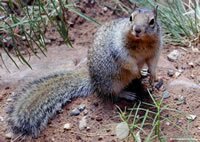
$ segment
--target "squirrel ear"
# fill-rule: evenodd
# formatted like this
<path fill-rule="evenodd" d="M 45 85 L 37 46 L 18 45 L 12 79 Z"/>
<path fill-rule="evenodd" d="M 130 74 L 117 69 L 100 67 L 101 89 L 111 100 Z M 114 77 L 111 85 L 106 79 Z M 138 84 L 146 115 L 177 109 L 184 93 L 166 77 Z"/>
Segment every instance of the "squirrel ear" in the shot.
<path fill-rule="evenodd" d="M 157 18 L 158 5 L 153 9 L 155 10 L 153 10 L 155 17 L 156 20 Z"/>

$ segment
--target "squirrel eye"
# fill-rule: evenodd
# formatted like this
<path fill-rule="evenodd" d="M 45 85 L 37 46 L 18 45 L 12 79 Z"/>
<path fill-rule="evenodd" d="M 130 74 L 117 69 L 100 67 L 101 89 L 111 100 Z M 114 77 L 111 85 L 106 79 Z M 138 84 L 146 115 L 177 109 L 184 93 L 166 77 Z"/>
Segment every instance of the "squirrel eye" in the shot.
<path fill-rule="evenodd" d="M 130 21 L 132 21 L 133 20 L 131 15 L 130 17 Z"/>
<path fill-rule="evenodd" d="M 150 26 L 155 24 L 153 23 L 155 22 L 154 19 L 151 19 L 149 23 Z"/>

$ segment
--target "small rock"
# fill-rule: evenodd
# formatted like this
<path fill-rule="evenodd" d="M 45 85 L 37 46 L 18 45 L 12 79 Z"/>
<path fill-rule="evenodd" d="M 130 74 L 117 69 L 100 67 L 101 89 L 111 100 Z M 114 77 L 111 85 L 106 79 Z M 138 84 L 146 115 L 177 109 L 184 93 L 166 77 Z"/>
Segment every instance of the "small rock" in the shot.
<path fill-rule="evenodd" d="M 117 138 L 119 138 L 121 140 L 126 138 L 127 136 L 128 138 L 129 132 L 129 128 L 127 123 L 126 122 L 123 122 L 119 123 L 116 127 L 116 134 Z"/>
<path fill-rule="evenodd" d="M 189 76 L 193 79 L 196 77 L 194 76 L 196 75 L 192 74 Z"/>
<path fill-rule="evenodd" d="M 181 53 L 177 50 L 174 50 L 167 55 L 169 61 L 173 61 L 172 62 L 177 60 L 179 58 L 180 54 Z"/>
<path fill-rule="evenodd" d="M 166 88 L 163 84 L 159 90 L 163 92 L 166 91 Z"/>
<path fill-rule="evenodd" d="M 179 120 L 177 120 L 176 124 L 180 126 L 184 125 L 183 124 L 183 122 L 180 118 Z"/>
<path fill-rule="evenodd" d="M 110 132 L 112 130 L 110 129 L 106 129 L 106 132 Z"/>
<path fill-rule="evenodd" d="M 167 74 L 168 74 L 169 77 L 171 77 L 175 74 L 174 71 L 175 70 L 169 69 Z"/>
<path fill-rule="evenodd" d="M 91 0 L 90 3 L 93 4 L 95 3 L 95 0 Z"/>
<path fill-rule="evenodd" d="M 80 114 L 80 110 L 77 108 L 75 108 L 71 111 L 70 115 L 73 116 L 78 116 Z"/>
<path fill-rule="evenodd" d="M 200 52 L 198 48 L 199 47 L 195 48 L 192 48 L 192 51 L 198 53 Z"/>
<path fill-rule="evenodd" d="M 103 11 L 106 12 L 108 11 L 108 8 L 107 7 L 103 7 Z"/>
<path fill-rule="evenodd" d="M 89 2 L 89 0 L 83 0 L 83 2 L 88 4 Z"/>
<path fill-rule="evenodd" d="M 179 96 L 179 97 L 174 99 L 179 102 L 176 103 L 177 105 L 186 104 L 186 98 L 183 96 Z"/>
<path fill-rule="evenodd" d="M 178 88 L 177 87 L 187 88 L 191 88 L 192 90 L 192 88 L 196 89 L 200 89 L 200 85 L 197 84 L 191 80 L 190 80 L 186 78 L 181 78 L 183 79 L 177 79 L 170 82 L 168 86 L 168 90 L 170 88 L 176 88 L 174 87 Z"/>
<path fill-rule="evenodd" d="M 82 140 L 81 136 L 77 135 L 76 138 L 76 140 Z"/>
<path fill-rule="evenodd" d="M 2 16 L 0 16 L 0 20 L 3 20 L 7 17 L 4 15 Z"/>
<path fill-rule="evenodd" d="M 52 138 L 51 139 L 52 142 L 56 142 L 56 140 L 54 137 Z"/>
<path fill-rule="evenodd" d="M 92 129 L 90 127 L 86 127 L 86 130 L 89 131 Z"/>
<path fill-rule="evenodd" d="M 86 116 L 82 117 L 82 118 L 79 122 L 79 129 L 81 130 L 85 130 L 83 129 L 87 128 L 87 123 Z"/>
<path fill-rule="evenodd" d="M 100 137 L 99 136 L 98 141 L 102 141 L 103 139 L 104 138 Z"/>
<path fill-rule="evenodd" d="M 155 86 L 155 88 L 159 90 L 163 84 L 163 80 L 161 78 Z"/>
<path fill-rule="evenodd" d="M 197 116 L 195 115 L 189 114 L 191 115 L 187 115 L 186 118 L 189 120 L 195 120 Z"/>
<path fill-rule="evenodd" d="M 71 128 L 71 124 L 69 123 L 64 124 L 64 128 L 63 126 L 64 130 L 70 130 Z"/>
<path fill-rule="evenodd" d="M 194 63 L 193 62 L 189 62 L 188 65 L 189 65 L 193 68 L 194 67 Z"/>
<path fill-rule="evenodd" d="M 7 102 L 11 102 L 13 99 L 12 98 L 8 98 L 7 101 Z"/>
<path fill-rule="evenodd" d="M 27 39 L 26 36 L 22 36 L 22 40 L 25 41 Z"/>
<path fill-rule="evenodd" d="M 11 88 L 8 86 L 4 88 L 6 89 L 4 90 L 9 90 Z"/>
<path fill-rule="evenodd" d="M 101 121 L 103 120 L 102 117 L 96 117 L 96 121 L 100 122 Z"/>
<path fill-rule="evenodd" d="M 168 91 L 164 91 L 162 95 L 164 100 L 165 99 L 166 99 L 170 97 L 170 95 Z"/>
<path fill-rule="evenodd" d="M 182 73 L 178 71 L 176 72 L 175 73 L 175 78 L 179 77 L 181 74 Z"/>
<path fill-rule="evenodd" d="M 83 112 L 84 115 L 87 115 L 88 114 L 88 110 L 86 108 Z"/>
<path fill-rule="evenodd" d="M 12 40 L 12 37 L 5 37 L 7 38 L 3 38 L 2 42 L 4 43 L 8 43 L 7 42 Z"/>
<path fill-rule="evenodd" d="M 168 126 L 170 125 L 170 122 L 168 122 L 164 123 Z"/>
<path fill-rule="evenodd" d="M 1 122 L 5 120 L 4 119 L 1 115 L 0 117 L 0 120 Z"/>
<path fill-rule="evenodd" d="M 86 105 L 82 104 L 78 106 L 79 111 L 82 112 L 86 107 Z"/>
<path fill-rule="evenodd" d="M 44 41 L 46 44 L 50 44 L 51 42 L 51 40 L 46 38 L 45 37 Z"/>
<path fill-rule="evenodd" d="M 13 137 L 13 133 L 11 132 L 9 132 L 5 134 L 5 136 L 7 139 L 11 139 Z"/>
<path fill-rule="evenodd" d="M 182 69 L 178 69 L 178 72 L 183 73 L 185 71 Z"/>

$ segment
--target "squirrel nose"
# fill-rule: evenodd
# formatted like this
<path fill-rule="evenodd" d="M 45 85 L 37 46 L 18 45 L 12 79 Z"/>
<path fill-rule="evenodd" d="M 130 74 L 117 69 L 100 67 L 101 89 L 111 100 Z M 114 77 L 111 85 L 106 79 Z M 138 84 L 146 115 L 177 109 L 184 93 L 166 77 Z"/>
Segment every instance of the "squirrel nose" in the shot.
<path fill-rule="evenodd" d="M 135 30 L 136 34 L 137 34 L 141 33 L 141 29 L 138 27 L 136 27 Z"/>

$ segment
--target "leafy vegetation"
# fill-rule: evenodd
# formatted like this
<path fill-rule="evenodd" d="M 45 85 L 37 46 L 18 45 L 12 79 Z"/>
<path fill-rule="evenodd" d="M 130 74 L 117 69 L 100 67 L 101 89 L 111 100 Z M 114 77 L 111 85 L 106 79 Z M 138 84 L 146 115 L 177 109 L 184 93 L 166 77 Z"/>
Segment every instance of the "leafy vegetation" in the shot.
<path fill-rule="evenodd" d="M 38 56 L 37 53 L 38 48 L 45 56 L 46 49 L 45 36 L 45 32 L 47 29 L 47 27 L 54 26 L 57 30 L 65 43 L 69 46 L 72 47 L 68 33 L 69 29 L 68 19 L 70 11 L 88 20 L 94 22 L 98 23 L 91 18 L 85 15 L 77 8 L 75 3 L 71 2 L 71 3 L 66 0 L 57 0 L 59 1 L 51 0 L 35 0 L 30 6 L 28 3 L 32 0 L 27 0 L 27 3 L 22 3 L 24 1 L 17 1 L 5 0 L 0 2 L 0 46 L 2 46 L 4 50 L 17 67 L 19 68 L 9 51 L 11 47 L 21 63 L 28 65 L 31 69 L 31 67 L 21 52 L 20 48 L 24 46 L 29 47 L 29 51 L 26 47 L 26 51 L 30 54 L 32 53 Z"/>
<path fill-rule="evenodd" d="M 137 105 L 135 105 L 131 108 L 124 111 L 122 111 L 119 107 L 120 117 L 122 121 L 127 123 L 129 127 L 130 131 L 130 136 L 129 138 L 134 140 L 136 142 L 152 142 L 156 141 L 165 142 L 169 141 L 169 138 L 163 132 L 162 127 L 167 123 L 171 124 L 174 128 L 177 128 L 180 132 L 184 133 L 184 137 L 182 136 L 174 138 L 175 141 L 182 140 L 184 140 L 190 142 L 197 142 L 197 139 L 191 137 L 189 133 L 189 130 L 185 130 L 175 123 L 174 120 L 176 120 L 182 116 L 186 117 L 186 114 L 183 113 L 174 109 L 169 108 L 168 106 L 163 104 L 163 98 L 159 99 L 155 99 L 155 97 L 150 93 L 149 92 L 152 102 L 153 103 L 149 103 L 141 102 Z M 165 115 L 167 111 L 174 112 L 175 115 L 173 117 L 171 116 L 163 116 L 164 113 Z M 189 121 L 188 124 L 189 126 Z"/>

